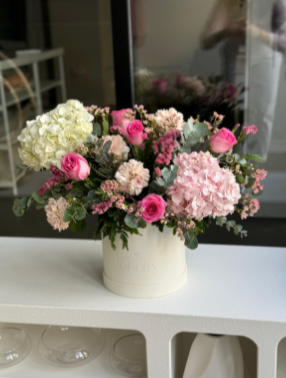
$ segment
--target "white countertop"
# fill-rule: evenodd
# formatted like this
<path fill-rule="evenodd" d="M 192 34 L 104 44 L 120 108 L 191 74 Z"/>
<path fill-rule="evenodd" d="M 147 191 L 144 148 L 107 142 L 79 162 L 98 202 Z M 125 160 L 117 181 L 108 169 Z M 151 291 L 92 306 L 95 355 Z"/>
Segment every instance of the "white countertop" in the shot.
<path fill-rule="evenodd" d="M 0 242 L 0 321 L 22 322 L 21 312 L 45 310 L 40 312 L 41 319 L 37 323 L 46 324 L 62 310 L 73 309 L 73 317 L 86 314 L 102 312 L 105 317 L 109 312 L 170 315 L 263 321 L 286 322 L 286 248 L 253 247 L 213 245 L 200 245 L 196 251 L 187 250 L 187 259 L 189 279 L 187 285 L 179 291 L 166 297 L 139 300 L 120 297 L 108 291 L 102 284 L 102 259 L 101 242 L 82 240 L 24 238 L 9 238 L 1 237 Z M 50 314 L 46 319 L 44 314 Z"/>

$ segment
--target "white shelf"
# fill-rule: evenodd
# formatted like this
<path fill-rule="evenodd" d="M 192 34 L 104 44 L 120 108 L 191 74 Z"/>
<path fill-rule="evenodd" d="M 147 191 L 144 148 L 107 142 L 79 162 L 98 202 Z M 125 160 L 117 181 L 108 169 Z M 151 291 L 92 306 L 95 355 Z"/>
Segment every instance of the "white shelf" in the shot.
<path fill-rule="evenodd" d="M 138 330 L 145 335 L 147 342 L 148 368 L 148 378 L 172 378 L 171 365 L 170 340 L 180 332 L 195 332 L 226 334 L 245 336 L 254 341 L 258 347 L 258 378 L 275 378 L 277 345 L 282 338 L 286 336 L 286 277 L 285 273 L 286 261 L 286 248 L 245 247 L 239 246 L 201 245 L 194 251 L 187 251 L 187 258 L 189 277 L 187 285 L 177 293 L 156 299 L 136 300 L 119 297 L 106 290 L 102 283 L 102 255 L 100 242 L 80 240 L 13 238 L 0 238 L 1 263 L 0 268 L 0 322 L 35 324 L 46 324 Z"/>
<path fill-rule="evenodd" d="M 31 98 L 31 91 L 30 93 L 24 85 L 23 87 L 15 88 L 15 93 L 16 91 L 17 98 L 15 99 L 10 92 L 6 91 L 6 107 L 8 107 L 17 103 Z M 61 81 L 59 80 L 47 80 L 45 81 L 41 81 L 40 86 L 40 92 L 42 93 L 58 86 L 61 86 Z M 34 96 L 36 96 L 34 92 L 34 84 L 32 83 L 28 83 L 31 87 L 33 97 Z M 3 110 L 3 107 L 0 103 L 0 110 Z"/>
<path fill-rule="evenodd" d="M 0 370 L 0 377 L 7 378 L 17 377 L 22 378 L 55 378 L 59 377 L 80 378 L 118 378 L 123 377 L 113 370 L 109 363 L 109 354 L 110 350 L 116 341 L 121 337 L 132 332 L 128 331 L 112 330 L 105 330 L 106 344 L 104 349 L 100 356 L 88 364 L 75 368 L 63 368 L 54 366 L 49 364 L 41 358 L 37 350 L 37 344 L 40 337 L 46 326 L 20 325 L 18 326 L 28 333 L 32 341 L 32 349 L 28 357 L 22 362 L 12 367 Z"/>

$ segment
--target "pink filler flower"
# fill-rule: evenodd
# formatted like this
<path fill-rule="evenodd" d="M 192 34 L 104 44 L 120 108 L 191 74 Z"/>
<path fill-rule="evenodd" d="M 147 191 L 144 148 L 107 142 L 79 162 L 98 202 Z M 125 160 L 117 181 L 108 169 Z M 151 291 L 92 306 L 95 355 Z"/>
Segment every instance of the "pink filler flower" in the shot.
<path fill-rule="evenodd" d="M 258 130 L 256 126 L 254 125 L 250 125 L 252 126 L 245 126 L 243 127 L 243 131 L 244 131 L 246 135 L 251 134 L 256 134 Z"/>

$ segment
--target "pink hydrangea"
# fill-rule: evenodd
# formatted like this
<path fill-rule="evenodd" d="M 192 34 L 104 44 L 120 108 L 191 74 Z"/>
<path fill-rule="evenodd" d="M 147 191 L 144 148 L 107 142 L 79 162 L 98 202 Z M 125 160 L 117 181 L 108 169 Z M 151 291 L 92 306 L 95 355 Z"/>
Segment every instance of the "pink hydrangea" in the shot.
<path fill-rule="evenodd" d="M 218 160 L 212 156 L 209 152 L 193 152 L 189 155 L 185 153 L 179 154 L 173 161 L 179 168 L 176 178 L 172 187 L 166 191 L 169 196 L 168 205 L 171 211 L 182 217 L 185 216 L 191 219 L 201 220 L 208 216 L 214 217 L 225 216 L 234 212 L 235 206 L 238 202 L 241 196 L 239 186 L 232 172 L 219 167 Z"/>

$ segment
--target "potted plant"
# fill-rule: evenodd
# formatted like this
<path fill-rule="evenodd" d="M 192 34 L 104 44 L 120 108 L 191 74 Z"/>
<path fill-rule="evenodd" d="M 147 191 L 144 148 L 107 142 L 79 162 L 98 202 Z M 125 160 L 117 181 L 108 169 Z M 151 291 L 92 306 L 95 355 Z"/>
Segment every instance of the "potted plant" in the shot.
<path fill-rule="evenodd" d="M 70 100 L 55 109 L 29 122 L 19 137 L 21 144 L 19 153 L 25 167 L 37 171 L 50 169 L 52 176 L 44 186 L 30 196 L 15 200 L 13 210 L 17 216 L 21 216 L 33 205 L 46 211 L 48 222 L 59 231 L 69 228 L 74 231 L 84 229 L 87 216 L 98 217 L 94 237 L 103 236 L 104 283 L 112 291 L 120 295 L 139 298 L 160 296 L 176 291 L 186 283 L 187 273 L 185 258 L 185 246 L 194 250 L 198 245 L 198 235 L 204 232 L 214 218 L 219 226 L 225 225 L 228 230 L 232 228 L 237 235 L 246 236 L 246 231 L 227 216 L 237 210 L 243 219 L 254 214 L 259 208 L 258 200 L 251 197 L 260 193 L 262 189 L 260 182 L 266 175 L 265 170 L 256 169 L 251 160 L 262 161 L 259 156 L 233 153 L 233 147 L 242 142 L 246 135 L 258 131 L 255 126 L 243 127 L 235 126 L 232 131 L 219 127 L 224 117 L 214 112 L 210 122 L 201 122 L 197 119 L 184 120 L 183 115 L 174 109 L 161 110 L 149 115 L 142 106 L 112 112 L 110 117 L 108 108 L 101 109 L 95 106 L 84 108 L 80 101 Z"/>

